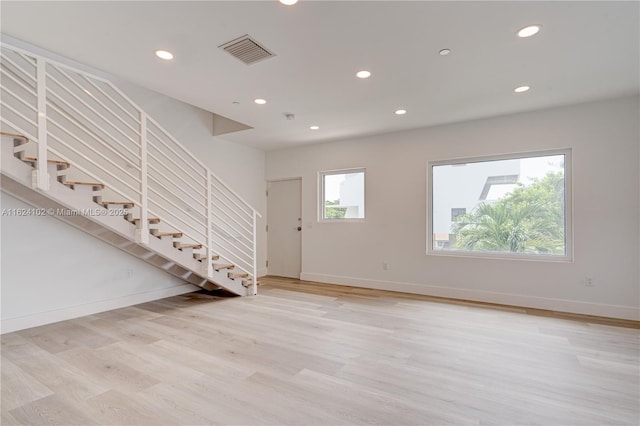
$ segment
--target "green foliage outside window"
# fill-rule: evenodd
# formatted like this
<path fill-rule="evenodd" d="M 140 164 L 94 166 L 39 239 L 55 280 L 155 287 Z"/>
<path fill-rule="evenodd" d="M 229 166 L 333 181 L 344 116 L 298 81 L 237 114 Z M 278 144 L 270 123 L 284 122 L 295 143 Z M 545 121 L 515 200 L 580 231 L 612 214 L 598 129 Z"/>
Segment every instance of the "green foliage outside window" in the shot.
<path fill-rule="evenodd" d="M 564 201 L 564 177 L 562 172 L 548 173 L 544 178 L 535 180 L 530 186 L 520 185 L 508 195 L 493 203 L 483 202 L 469 213 L 457 217 L 452 227 L 452 233 L 455 239 L 455 248 L 476 251 L 508 252 L 538 254 L 565 254 Z"/>
<path fill-rule="evenodd" d="M 329 207 L 332 206 L 339 205 L 339 200 L 332 201 L 326 200 L 325 203 L 325 219 L 344 219 L 346 213 L 347 207 L 342 208 L 338 207 Z"/>

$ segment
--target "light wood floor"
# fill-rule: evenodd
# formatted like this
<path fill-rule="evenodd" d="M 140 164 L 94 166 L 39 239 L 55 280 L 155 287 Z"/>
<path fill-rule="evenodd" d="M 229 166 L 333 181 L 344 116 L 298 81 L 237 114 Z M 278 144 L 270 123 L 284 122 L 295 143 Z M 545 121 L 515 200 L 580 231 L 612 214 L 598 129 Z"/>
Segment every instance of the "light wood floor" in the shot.
<path fill-rule="evenodd" d="M 258 297 L 222 299 L 200 294 L 185 295 L 41 327 L 2 336 L 2 425 L 137 425 L 210 424 L 333 425 L 352 424 L 405 425 L 639 425 L 639 331 L 635 329 L 527 313 L 520 310 L 444 302 L 424 297 L 267 278 Z"/>

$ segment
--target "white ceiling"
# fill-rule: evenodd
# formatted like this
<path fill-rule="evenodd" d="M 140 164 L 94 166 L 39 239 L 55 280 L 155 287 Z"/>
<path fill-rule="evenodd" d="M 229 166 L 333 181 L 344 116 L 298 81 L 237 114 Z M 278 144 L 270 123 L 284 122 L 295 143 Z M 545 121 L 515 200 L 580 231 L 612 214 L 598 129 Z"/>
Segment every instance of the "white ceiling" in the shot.
<path fill-rule="evenodd" d="M 639 4 L 635 2 L 567 2 L 301 1 L 291 8 L 272 1 L 29 2 L 1 1 L 2 32 L 255 128 L 223 137 L 227 139 L 266 150 L 499 115 L 639 92 Z M 248 32 L 278 56 L 248 67 L 216 47 Z M 539 35 L 524 40 L 514 36 L 517 30 L 531 23 L 544 25 Z M 153 55 L 155 49 L 165 49 L 175 53 L 175 60 L 166 63 Z M 355 78 L 355 71 L 367 69 L 374 73 L 368 81 Z M 514 87 L 525 84 L 533 88 L 526 94 L 513 94 Z M 259 107 L 251 101 L 260 96 L 269 102 Z M 398 107 L 409 110 L 405 116 L 393 115 Z M 444 58 L 437 54 L 444 47 L 453 51 Z M 296 114 L 296 120 L 286 121 L 284 112 Z M 309 131 L 309 125 L 320 125 L 321 130 Z"/>

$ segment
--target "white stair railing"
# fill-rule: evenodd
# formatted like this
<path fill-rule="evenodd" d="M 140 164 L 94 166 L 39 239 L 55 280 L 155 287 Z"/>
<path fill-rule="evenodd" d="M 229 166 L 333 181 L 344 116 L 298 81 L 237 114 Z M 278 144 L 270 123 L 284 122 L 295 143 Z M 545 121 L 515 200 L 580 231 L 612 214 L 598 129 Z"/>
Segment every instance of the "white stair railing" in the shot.
<path fill-rule="evenodd" d="M 182 233 L 187 242 L 202 245 L 201 254 L 207 258 L 200 275 L 213 279 L 211 259 L 216 255 L 250 275 L 253 280 L 252 293 L 256 293 L 257 264 L 256 259 L 256 221 L 260 214 L 210 170 L 175 138 L 108 80 L 6 44 L 1 42 L 0 76 L 1 122 L 11 132 L 25 135 L 35 143 L 28 154 L 38 158 L 33 183 L 38 190 L 47 191 L 51 177 L 47 175 L 47 159 L 52 158 L 69 162 L 73 167 L 92 179 L 107 186 L 103 197 L 116 197 L 132 203 L 141 220 L 137 222 L 136 243 L 149 244 L 148 217 L 158 217 L 166 225 Z"/>

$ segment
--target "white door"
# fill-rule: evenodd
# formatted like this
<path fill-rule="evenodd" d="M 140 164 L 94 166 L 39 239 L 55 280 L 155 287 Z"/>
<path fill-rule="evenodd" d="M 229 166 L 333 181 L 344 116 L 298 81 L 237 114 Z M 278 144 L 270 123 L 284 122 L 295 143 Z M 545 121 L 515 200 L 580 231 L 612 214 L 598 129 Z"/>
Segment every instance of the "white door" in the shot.
<path fill-rule="evenodd" d="M 269 275 L 293 278 L 299 279 L 301 270 L 301 236 L 302 232 L 301 209 L 301 179 L 274 181 L 268 184 L 268 204 L 267 208 L 268 220 L 267 238 L 268 242 L 268 271 Z"/>

